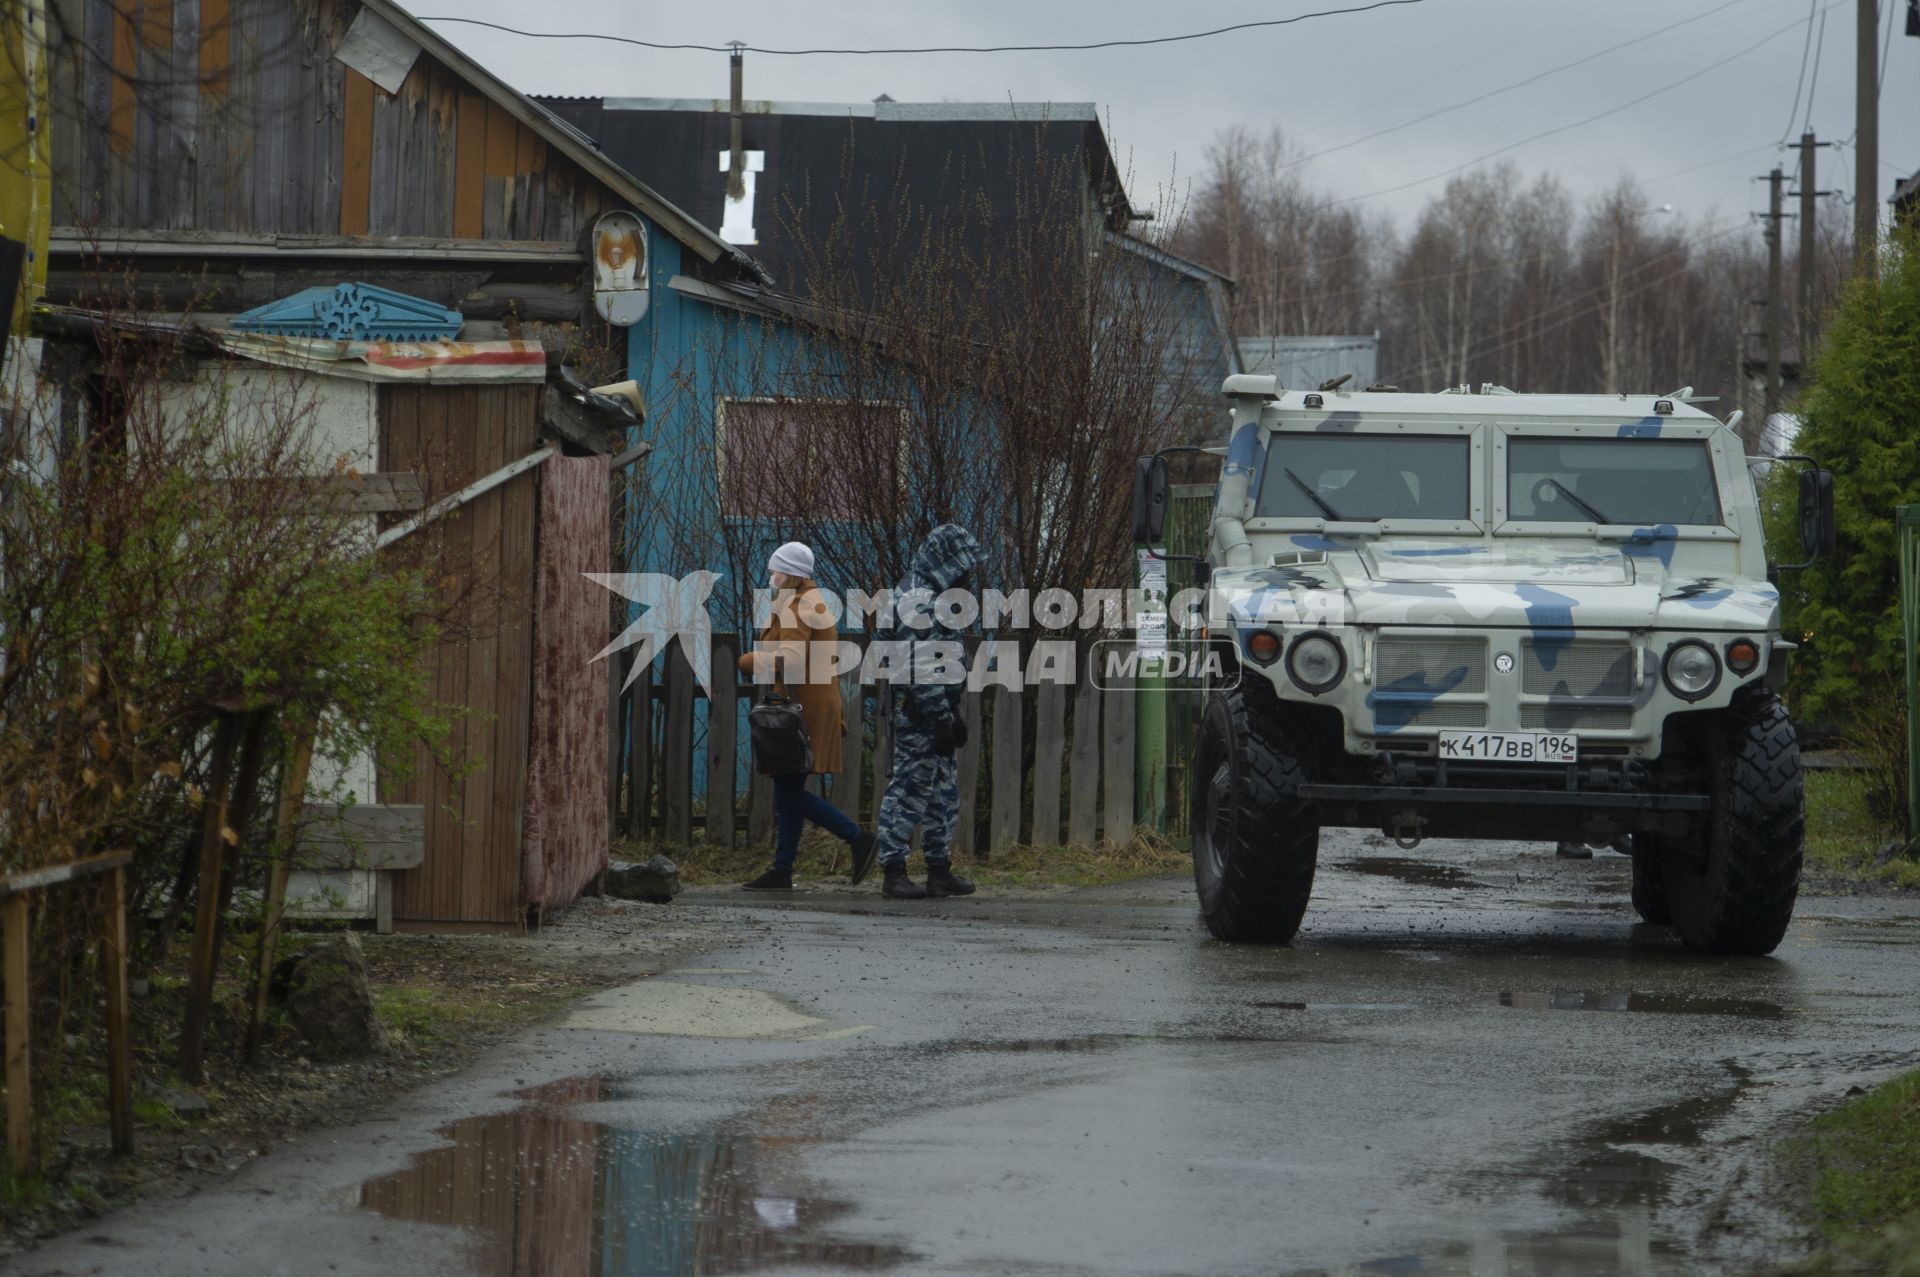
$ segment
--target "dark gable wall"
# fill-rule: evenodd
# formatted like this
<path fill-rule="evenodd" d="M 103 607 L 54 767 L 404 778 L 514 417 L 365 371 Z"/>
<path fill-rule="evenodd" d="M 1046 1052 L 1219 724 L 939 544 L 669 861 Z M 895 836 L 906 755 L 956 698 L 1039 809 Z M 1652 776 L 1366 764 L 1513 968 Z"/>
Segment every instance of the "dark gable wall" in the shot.
<path fill-rule="evenodd" d="M 935 121 L 877 120 L 869 117 L 748 113 L 743 121 L 744 149 L 765 151 L 765 168 L 758 176 L 754 210 L 758 244 L 748 250 L 768 268 L 782 291 L 805 295 L 802 261 L 788 235 L 789 222 L 797 222 L 811 239 L 824 242 L 842 213 L 887 217 L 970 204 L 976 228 L 989 217 L 1002 234 L 1014 227 L 1020 198 L 1043 170 L 1057 173 L 1068 163 L 1079 173 L 1107 160 L 1096 126 L 1089 122 Z M 725 112 L 608 109 L 600 99 L 540 99 L 548 108 L 595 139 L 610 159 L 635 174 L 673 203 L 717 232 L 722 222 L 726 179 L 718 159 L 730 142 L 730 120 Z M 1097 211 L 1091 175 L 1077 185 L 1083 214 L 1091 219 Z"/>

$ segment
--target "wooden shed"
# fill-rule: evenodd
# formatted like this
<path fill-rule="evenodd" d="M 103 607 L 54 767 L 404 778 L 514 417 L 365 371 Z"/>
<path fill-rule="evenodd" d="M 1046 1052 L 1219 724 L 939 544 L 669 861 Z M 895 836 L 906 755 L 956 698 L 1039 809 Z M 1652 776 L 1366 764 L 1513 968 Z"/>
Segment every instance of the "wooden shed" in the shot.
<path fill-rule="evenodd" d="M 54 217 L 43 328 L 53 380 L 86 383 L 84 326 L 103 319 L 132 278 L 145 322 L 197 327 L 243 367 L 282 362 L 325 384 L 347 452 L 378 473 L 417 474 L 426 493 L 450 493 L 546 449 L 543 460 L 467 503 L 448 533 L 455 555 L 510 586 L 474 595 L 473 637 L 449 638 L 435 655 L 434 698 L 476 711 L 458 727 L 457 752 L 479 764 L 457 782 L 426 768 L 404 787 L 367 781 L 364 798 L 427 808 L 425 860 L 392 876 L 392 914 L 401 928 L 520 928 L 572 900 L 607 860 L 607 666 L 590 664 L 609 636 L 608 596 L 580 573 L 610 570 L 610 461 L 632 452 L 636 429 L 576 394 L 579 380 L 623 380 L 630 356 L 627 323 L 644 310 L 654 246 L 670 242 L 682 267 L 715 280 L 763 277 L 753 262 L 601 155 L 593 143 L 385 0 L 49 0 Z M 346 332 L 325 369 L 303 354 L 281 360 L 272 343 L 282 324 L 233 324 L 245 312 L 283 319 L 286 299 L 311 290 L 449 317 L 457 344 L 420 353 Z M 593 235 L 613 218 L 642 269 L 597 273 Z M 477 374 L 496 345 L 541 352 L 522 375 Z M 75 436 L 113 405 L 96 387 L 63 404 Z"/>

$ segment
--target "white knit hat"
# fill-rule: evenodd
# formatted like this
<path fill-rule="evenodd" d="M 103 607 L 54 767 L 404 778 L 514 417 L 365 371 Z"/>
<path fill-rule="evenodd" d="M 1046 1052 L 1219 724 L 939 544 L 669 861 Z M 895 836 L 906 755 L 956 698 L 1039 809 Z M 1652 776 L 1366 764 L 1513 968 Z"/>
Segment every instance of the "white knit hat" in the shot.
<path fill-rule="evenodd" d="M 774 551 L 769 561 L 769 570 L 795 577 L 810 579 L 814 576 L 815 562 L 814 553 L 806 544 L 796 541 L 789 541 Z"/>

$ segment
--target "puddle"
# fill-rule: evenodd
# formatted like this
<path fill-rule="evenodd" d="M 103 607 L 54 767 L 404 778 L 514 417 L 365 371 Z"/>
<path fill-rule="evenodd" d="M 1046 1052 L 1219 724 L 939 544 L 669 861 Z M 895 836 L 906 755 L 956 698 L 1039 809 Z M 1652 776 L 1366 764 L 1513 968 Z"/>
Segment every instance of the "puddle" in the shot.
<path fill-rule="evenodd" d="M 1329 1269 L 1312 1269 L 1294 1273 L 1293 1277 L 1399 1277 L 1416 1274 L 1429 1277 L 1665 1277 L 1690 1271 L 1680 1249 L 1653 1236 L 1645 1210 L 1627 1209 L 1587 1221 L 1576 1228 L 1550 1233 L 1497 1232 Z"/>
<path fill-rule="evenodd" d="M 649 979 L 625 986 L 604 990 L 582 999 L 558 1026 L 565 1029 L 581 1029 L 642 1034 L 728 1038 L 776 1037 L 821 1039 L 854 1035 L 873 1027 L 865 1025 L 831 1029 L 824 1020 L 798 1012 L 771 994 L 755 989 Z"/>
<path fill-rule="evenodd" d="M 1504 991 L 1499 994 L 1499 1005 L 1524 1010 L 1563 1010 L 1718 1016 L 1728 1016 L 1751 1020 L 1776 1020 L 1786 1018 L 1788 1011 L 1779 1004 L 1762 1000 L 1678 994 L 1663 994 L 1617 991 L 1548 990 L 1544 991 Z"/>
<path fill-rule="evenodd" d="M 1259 1009 L 1302 1011 L 1350 1012 L 1405 1012 L 1417 1010 L 1417 1005 L 1410 1003 L 1357 1003 L 1269 1001 L 1252 1001 L 1249 1006 Z"/>
<path fill-rule="evenodd" d="M 1375 856 L 1343 862 L 1340 867 L 1358 873 L 1394 878 L 1411 885 L 1441 889 L 1485 889 L 1488 885 L 1477 880 L 1465 871 L 1447 865 L 1403 857 Z"/>
<path fill-rule="evenodd" d="M 665 1134 L 618 1129 L 567 1115 L 569 1106 L 610 1098 L 613 1089 L 596 1078 L 580 1078 L 526 1092 L 527 1105 L 510 1112 L 461 1120 L 440 1132 L 451 1144 L 415 1155 L 407 1168 L 363 1183 L 357 1204 L 386 1217 L 459 1228 L 471 1249 L 462 1271 L 477 1273 L 566 1273 L 592 1277 L 693 1273 L 722 1274 L 803 1265 L 838 1271 L 882 1269 L 911 1257 L 898 1247 L 835 1240 L 821 1230 L 851 1205 L 813 1196 L 779 1163 L 795 1141 L 716 1131 Z"/>

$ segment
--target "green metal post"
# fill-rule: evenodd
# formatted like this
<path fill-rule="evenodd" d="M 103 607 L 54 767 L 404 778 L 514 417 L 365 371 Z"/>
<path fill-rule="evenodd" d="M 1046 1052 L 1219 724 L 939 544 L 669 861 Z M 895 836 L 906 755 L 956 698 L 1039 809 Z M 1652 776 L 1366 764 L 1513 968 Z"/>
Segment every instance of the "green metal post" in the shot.
<path fill-rule="evenodd" d="M 1903 626 L 1907 713 L 1908 855 L 1912 854 L 1920 835 L 1920 667 L 1920 593 L 1920 505 L 1906 505 L 1897 508 L 1901 603 Z"/>
<path fill-rule="evenodd" d="M 1136 721 L 1135 800 L 1137 819 L 1164 837 L 1167 831 L 1167 777 L 1166 768 L 1168 748 L 1166 704 L 1167 695 L 1164 660 L 1160 655 L 1142 654 L 1137 670 L 1134 700 Z M 1146 562 L 1137 560 L 1136 585 L 1145 586 Z M 1163 581 L 1170 589 L 1172 582 L 1171 564 L 1159 563 Z"/>

